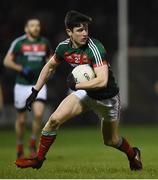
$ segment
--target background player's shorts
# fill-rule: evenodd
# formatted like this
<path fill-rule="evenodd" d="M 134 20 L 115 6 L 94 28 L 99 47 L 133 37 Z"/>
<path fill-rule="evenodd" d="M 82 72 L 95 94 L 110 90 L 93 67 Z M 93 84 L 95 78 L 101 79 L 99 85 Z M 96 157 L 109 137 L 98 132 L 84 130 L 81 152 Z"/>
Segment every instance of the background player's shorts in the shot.
<path fill-rule="evenodd" d="M 32 92 L 31 90 L 33 86 L 31 85 L 27 85 L 15 84 L 14 89 L 14 104 L 15 108 L 19 111 L 21 111 L 25 110 L 26 99 L 27 99 Z M 45 101 L 46 101 L 47 97 L 47 89 L 46 85 L 44 85 L 41 90 L 40 90 L 36 99 L 36 100 Z"/>
<path fill-rule="evenodd" d="M 84 90 L 78 90 L 72 93 L 77 96 L 81 101 L 85 108 L 85 110 L 92 110 L 97 113 L 102 120 L 111 121 L 115 121 L 120 119 L 120 108 L 121 110 L 120 102 L 120 98 L 119 94 L 111 98 L 102 100 L 97 100 L 93 99 L 88 96 L 86 91 Z"/>

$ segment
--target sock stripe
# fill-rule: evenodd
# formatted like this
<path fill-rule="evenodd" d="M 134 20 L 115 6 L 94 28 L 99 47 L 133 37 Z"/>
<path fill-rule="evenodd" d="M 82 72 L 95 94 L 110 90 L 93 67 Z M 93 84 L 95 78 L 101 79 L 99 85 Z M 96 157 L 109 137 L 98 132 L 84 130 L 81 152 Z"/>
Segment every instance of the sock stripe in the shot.
<path fill-rule="evenodd" d="M 57 135 L 57 131 L 56 130 L 54 131 L 49 132 L 47 131 L 42 131 L 42 135 L 47 136 L 52 136 Z"/>
<path fill-rule="evenodd" d="M 123 139 L 124 138 L 120 137 L 118 142 L 115 146 L 117 147 L 115 148 L 118 148 L 122 145 Z"/>

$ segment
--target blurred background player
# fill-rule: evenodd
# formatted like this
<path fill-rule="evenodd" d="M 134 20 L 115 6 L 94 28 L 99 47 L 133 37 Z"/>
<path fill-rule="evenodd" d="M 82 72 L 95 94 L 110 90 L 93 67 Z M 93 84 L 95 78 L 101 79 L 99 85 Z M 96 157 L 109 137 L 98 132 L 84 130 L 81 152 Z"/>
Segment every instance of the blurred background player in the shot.
<path fill-rule="evenodd" d="M 2 113 L 3 107 L 3 96 L 1 82 L 0 84 L 0 115 Z"/>
<path fill-rule="evenodd" d="M 38 77 L 41 70 L 50 56 L 51 51 L 51 47 L 49 41 L 45 38 L 40 36 L 41 28 L 40 20 L 36 18 L 31 18 L 26 21 L 24 29 L 26 34 L 15 39 L 12 43 L 5 57 L 4 61 L 4 65 L 9 68 L 16 71 L 16 80 L 14 88 L 14 103 L 17 113 L 15 125 L 17 145 L 16 144 L 17 155 L 17 159 L 23 157 L 24 153 L 23 140 L 26 117 L 26 110 L 25 106 L 26 100 L 31 91 L 32 86 L 36 83 Z M 41 90 L 37 97 L 35 103 L 34 101 L 33 108 L 34 118 L 32 122 L 32 133 L 29 142 L 30 156 L 33 157 L 36 155 L 36 143 L 38 136 L 40 130 L 42 117 L 44 110 L 45 105 L 43 104 L 46 100 L 47 96 L 47 88 L 45 84 Z"/>
<path fill-rule="evenodd" d="M 2 83 L 3 69 L 4 68 L 3 65 L 2 61 L 0 61 L 0 75 L 1 73 L 0 80 L 0 117 L 3 110 L 3 105 L 4 107 L 3 102 L 4 104 L 3 100 L 4 102 L 3 97 L 3 92 Z"/>
<path fill-rule="evenodd" d="M 57 47 L 54 55 L 48 62 L 44 67 L 41 72 L 37 82 L 32 91 L 31 95 L 27 98 L 26 107 L 31 111 L 31 106 L 34 101 L 40 90 L 46 82 L 51 72 L 54 72 L 56 66 L 66 60 L 72 67 L 82 64 L 88 64 L 92 66 L 95 72 L 96 76 L 94 79 L 76 84 L 73 76 L 71 73 L 68 77 L 68 84 L 70 88 L 74 91 L 63 100 L 55 111 L 50 117 L 48 121 L 43 129 L 42 133 L 39 147 L 37 157 L 32 159 L 26 158 L 17 160 L 16 163 L 17 167 L 26 168 L 30 167 L 38 169 L 42 166 L 43 162 L 48 151 L 50 147 L 54 142 L 56 138 L 58 128 L 62 124 L 69 119 L 78 115 L 88 110 L 93 109 L 97 114 L 101 116 L 102 124 L 102 132 L 104 144 L 112 147 L 124 152 L 127 156 L 131 170 L 142 170 L 142 165 L 140 157 L 140 151 L 137 147 L 132 147 L 127 140 L 119 135 L 118 131 L 118 127 L 120 115 L 120 104 L 119 89 L 116 83 L 110 66 L 108 61 L 107 54 L 101 42 L 95 39 L 88 36 L 88 25 L 92 20 L 91 18 L 81 13 L 74 11 L 70 11 L 66 14 L 65 21 L 65 25 L 67 34 L 70 38 L 60 43 Z"/>

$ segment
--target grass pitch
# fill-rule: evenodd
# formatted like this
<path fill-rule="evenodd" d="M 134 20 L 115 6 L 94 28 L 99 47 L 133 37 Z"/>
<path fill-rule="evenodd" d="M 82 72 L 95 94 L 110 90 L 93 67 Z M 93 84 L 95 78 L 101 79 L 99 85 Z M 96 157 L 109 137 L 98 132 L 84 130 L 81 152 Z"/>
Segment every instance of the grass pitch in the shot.
<path fill-rule="evenodd" d="M 131 172 L 129 169 L 129 165 L 126 156 L 121 152 L 109 147 L 104 146 L 102 142 L 101 132 L 99 128 L 83 128 L 85 127 L 77 128 L 61 128 L 58 133 L 58 136 L 56 141 L 51 148 L 47 156 L 47 159 L 44 164 L 42 168 L 38 170 L 28 169 L 20 169 L 16 167 L 14 163 L 15 159 L 15 134 L 13 130 L 0 130 L 0 178 L 25 179 L 43 179 L 41 178 L 48 179 L 80 179 L 106 178 L 110 179 L 115 178 L 148 178 L 146 179 L 158 178 L 158 145 L 157 141 L 158 133 L 157 126 L 152 127 L 132 126 L 134 127 L 124 126 L 120 129 L 120 134 L 128 138 L 128 139 L 133 146 L 138 146 L 142 149 L 143 169 L 141 172 Z M 29 132 L 26 132 L 26 138 L 25 149 L 27 149 L 28 144 L 27 144 Z M 28 149 L 25 153 L 28 154 Z"/>

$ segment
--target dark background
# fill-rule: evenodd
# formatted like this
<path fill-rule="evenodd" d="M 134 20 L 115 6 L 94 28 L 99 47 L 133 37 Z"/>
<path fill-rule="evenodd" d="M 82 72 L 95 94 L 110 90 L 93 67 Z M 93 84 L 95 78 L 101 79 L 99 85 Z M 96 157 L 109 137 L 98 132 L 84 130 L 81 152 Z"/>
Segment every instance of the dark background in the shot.
<path fill-rule="evenodd" d="M 4 97 L 4 109 L 9 106 L 13 106 L 13 91 L 15 72 L 4 68 L 3 65 L 3 59 L 12 41 L 23 34 L 25 20 L 29 17 L 37 17 L 41 20 L 42 28 L 42 35 L 48 37 L 54 50 L 58 43 L 66 38 L 64 23 L 64 18 L 67 11 L 72 9 L 77 10 L 90 16 L 93 18 L 93 23 L 90 27 L 90 35 L 100 40 L 104 45 L 109 55 L 110 61 L 113 65 L 114 58 L 117 54 L 118 48 L 117 46 L 118 42 L 118 36 L 117 32 L 118 28 L 118 8 L 117 10 L 118 0 L 69 0 L 37 1 L 15 0 L 1 0 L 0 3 L 0 74 Z M 146 57 L 128 57 L 129 65 L 129 104 L 128 109 L 123 110 L 122 115 L 122 122 L 127 123 L 157 123 L 158 117 L 158 94 L 154 91 L 154 86 L 158 78 L 157 68 L 158 70 L 158 57 Z M 158 43 L 158 0 L 153 0 L 150 1 L 146 0 L 140 1 L 136 0 L 128 0 L 128 31 L 129 47 L 156 47 Z M 67 71 L 67 67 L 65 64 L 63 67 L 59 67 L 55 76 L 51 77 L 48 83 L 49 90 L 48 91 L 48 100 L 47 104 L 51 106 L 52 111 L 66 95 L 67 91 L 65 83 Z M 80 122 L 95 123 L 97 118 L 94 114 L 88 113 L 88 118 L 83 115 Z"/>

